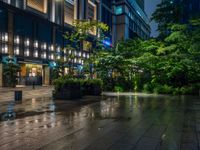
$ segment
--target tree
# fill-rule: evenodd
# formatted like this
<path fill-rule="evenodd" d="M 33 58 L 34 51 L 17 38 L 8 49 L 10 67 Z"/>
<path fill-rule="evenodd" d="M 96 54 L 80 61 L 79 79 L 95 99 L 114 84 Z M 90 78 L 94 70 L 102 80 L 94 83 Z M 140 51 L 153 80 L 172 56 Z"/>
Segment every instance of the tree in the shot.
<path fill-rule="evenodd" d="M 184 5 L 183 5 L 182 1 L 166 0 L 164 1 L 162 1 L 159 5 L 158 3 L 157 8 L 153 14 L 151 19 L 156 21 L 158 24 L 158 30 L 160 33 L 159 37 L 162 39 L 169 35 L 171 31 L 170 30 L 170 25 L 176 23 L 181 23 L 182 19 L 184 15 L 183 14 L 183 9 Z"/>
<path fill-rule="evenodd" d="M 63 76 L 64 74 L 64 63 L 63 59 L 58 59 L 54 62 L 53 66 L 54 64 L 53 68 L 53 72 L 52 77 L 54 79 L 56 79 Z"/>
<path fill-rule="evenodd" d="M 108 32 L 108 26 L 105 24 L 97 21 L 91 20 L 90 21 L 86 20 L 75 20 L 73 23 L 73 28 L 71 32 L 65 32 L 67 33 L 63 36 L 69 41 L 69 45 L 66 48 L 67 51 L 70 52 L 67 59 L 67 62 L 70 67 L 70 71 L 69 72 L 73 75 L 74 62 L 73 61 L 75 57 L 75 56 L 73 53 L 74 50 L 81 50 L 83 47 L 83 42 L 86 41 L 91 41 L 93 44 L 91 56 L 94 57 L 97 53 L 97 51 L 102 49 L 103 47 L 103 39 L 105 38 L 104 34 L 107 30 Z M 90 59 L 90 61 L 87 61 L 89 66 L 89 67 L 93 66 L 95 59 Z M 91 77 L 93 76 L 93 72 L 91 72 Z M 94 70 L 92 69 L 90 68 L 90 70 Z"/>
<path fill-rule="evenodd" d="M 4 63 L 4 77 L 5 77 L 4 81 L 6 81 L 6 85 L 11 87 L 15 87 L 17 83 L 17 79 L 18 77 L 17 73 L 20 72 L 20 66 L 17 64 L 15 62 L 13 57 L 7 57 L 6 61 Z"/>
<path fill-rule="evenodd" d="M 170 29 L 171 33 L 163 40 L 151 39 L 144 41 L 137 39 L 119 42 L 115 48 L 101 56 L 98 60 L 98 71 L 99 75 L 108 86 L 109 84 L 109 89 L 113 90 L 116 85 L 118 85 L 127 90 L 131 89 L 138 90 L 146 89 L 151 92 L 166 93 L 179 93 L 183 94 L 197 92 L 200 87 L 200 45 L 198 41 L 200 41 L 200 20 L 193 20 L 188 24 L 173 24 Z"/>

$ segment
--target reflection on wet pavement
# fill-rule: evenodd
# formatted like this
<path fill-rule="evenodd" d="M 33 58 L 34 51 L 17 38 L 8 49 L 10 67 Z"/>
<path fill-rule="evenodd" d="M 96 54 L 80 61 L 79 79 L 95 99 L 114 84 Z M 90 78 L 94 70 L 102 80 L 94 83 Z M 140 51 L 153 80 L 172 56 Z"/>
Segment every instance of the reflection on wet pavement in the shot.
<path fill-rule="evenodd" d="M 70 149 L 77 150 L 81 149 L 96 150 L 118 150 L 135 149 L 140 150 L 179 149 L 198 150 L 200 147 L 200 102 L 199 97 L 191 96 L 180 97 L 166 96 L 140 95 L 135 96 L 133 95 L 128 96 L 93 97 L 89 97 L 79 103 L 79 102 L 54 101 L 50 98 L 45 98 L 25 100 L 20 103 L 8 102 L 0 103 L 0 150 L 13 149 L 28 149 L 50 149 L 54 150 L 59 149 Z M 93 103 L 90 103 L 91 99 L 97 100 Z"/>

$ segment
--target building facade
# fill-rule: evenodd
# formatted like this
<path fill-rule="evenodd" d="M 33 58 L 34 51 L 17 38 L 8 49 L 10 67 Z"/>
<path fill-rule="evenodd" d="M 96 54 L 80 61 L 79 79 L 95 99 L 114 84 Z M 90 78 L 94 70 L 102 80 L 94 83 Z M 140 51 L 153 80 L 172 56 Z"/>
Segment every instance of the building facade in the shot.
<path fill-rule="evenodd" d="M 183 10 L 184 14 L 183 19 L 184 22 L 187 22 L 189 19 L 198 18 L 200 17 L 200 0 L 188 0 L 190 1 L 186 0 L 183 0 L 184 9 Z"/>
<path fill-rule="evenodd" d="M 120 40 L 126 40 L 130 38 L 140 37 L 140 38 L 144 39 L 148 39 L 150 36 L 150 31 L 149 20 L 145 12 L 144 11 L 144 1 L 142 0 L 115 0 L 113 3 L 114 14 L 113 17 L 113 30 L 112 28 L 113 43 Z"/>
<path fill-rule="evenodd" d="M 145 20 L 139 13 L 137 13 L 136 6 L 130 2 L 113 1 L 103 0 L 0 0 L 0 86 L 6 85 L 3 74 L 3 61 L 9 56 L 14 56 L 16 59 L 16 63 L 20 64 L 21 68 L 19 74 L 18 85 L 28 85 L 32 84 L 34 78 L 34 83 L 39 85 L 46 84 L 50 84 L 51 78 L 51 65 L 56 59 L 60 59 L 61 55 L 66 60 L 68 55 L 73 52 L 64 50 L 64 52 L 60 51 L 65 48 L 68 42 L 63 36 L 64 32 L 72 30 L 72 24 L 75 19 L 80 19 L 99 20 L 107 24 L 110 28 L 108 36 L 114 43 L 123 37 L 126 39 L 137 36 L 146 39 L 150 34 L 148 23 Z M 78 65 L 82 65 L 85 59 L 90 58 L 91 48 L 83 48 L 84 49 L 73 51 L 74 55 L 76 56 L 73 61 Z M 122 6 L 122 14 L 117 13 L 118 6 Z M 142 8 L 137 12 L 144 12 Z M 123 24 L 123 28 L 121 28 L 121 24 Z M 123 31 L 123 35 L 119 34 Z M 89 41 L 85 41 L 87 44 Z M 140 8 L 138 4 L 138 8 Z"/>
<path fill-rule="evenodd" d="M 166 2 L 167 1 L 171 3 L 173 6 L 173 4 L 177 4 L 181 7 L 179 7 L 181 11 L 181 23 L 186 23 L 191 19 L 195 18 L 199 18 L 200 16 L 200 0 L 162 0 L 162 2 Z"/>

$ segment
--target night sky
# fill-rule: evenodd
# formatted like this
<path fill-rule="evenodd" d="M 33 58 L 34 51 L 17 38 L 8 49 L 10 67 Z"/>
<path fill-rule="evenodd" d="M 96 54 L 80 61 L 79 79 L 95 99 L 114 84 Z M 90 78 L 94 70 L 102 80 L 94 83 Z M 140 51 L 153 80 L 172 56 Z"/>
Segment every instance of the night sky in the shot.
<path fill-rule="evenodd" d="M 160 3 L 162 1 L 160 0 L 145 0 L 145 10 L 149 18 L 151 18 L 151 14 L 155 11 L 156 7 L 156 5 Z M 150 23 L 152 31 L 151 36 L 156 37 L 158 34 L 157 30 L 156 32 L 157 28 L 157 24 L 153 21 Z"/>

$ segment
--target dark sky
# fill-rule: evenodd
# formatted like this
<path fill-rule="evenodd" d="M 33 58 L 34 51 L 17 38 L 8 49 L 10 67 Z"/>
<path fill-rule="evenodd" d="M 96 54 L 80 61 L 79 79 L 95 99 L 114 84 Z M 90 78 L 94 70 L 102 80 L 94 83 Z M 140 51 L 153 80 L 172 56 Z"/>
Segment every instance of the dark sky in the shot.
<path fill-rule="evenodd" d="M 145 0 L 145 10 L 149 18 L 151 18 L 151 14 L 155 11 L 156 7 L 156 5 L 160 3 L 162 1 L 160 0 Z M 151 36 L 156 37 L 158 34 L 157 30 L 156 32 L 157 28 L 157 24 L 153 21 L 149 24 L 151 25 L 151 29 L 152 31 Z"/>

